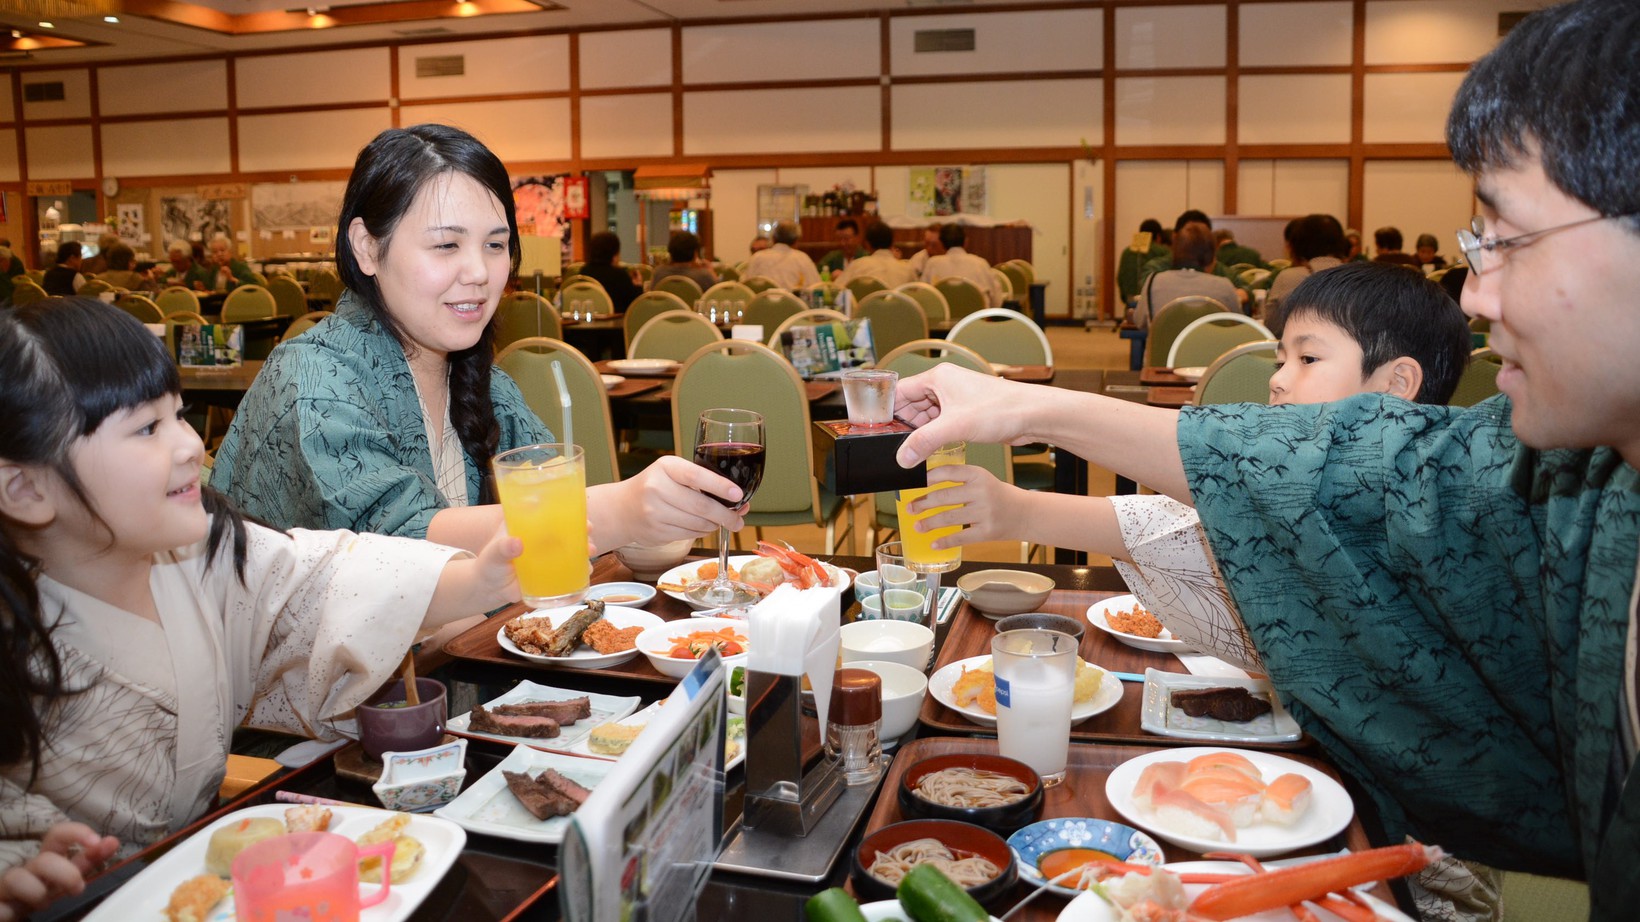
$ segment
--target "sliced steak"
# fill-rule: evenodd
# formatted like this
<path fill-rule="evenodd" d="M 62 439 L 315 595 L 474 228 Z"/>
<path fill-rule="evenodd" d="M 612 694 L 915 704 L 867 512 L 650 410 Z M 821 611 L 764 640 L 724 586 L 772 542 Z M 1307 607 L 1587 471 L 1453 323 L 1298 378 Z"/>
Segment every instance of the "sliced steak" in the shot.
<path fill-rule="evenodd" d="M 546 717 L 556 721 L 561 725 L 569 725 L 591 716 L 590 698 L 586 696 L 576 698 L 552 701 L 538 701 L 499 705 L 491 709 L 491 713 L 499 715 L 517 716 Z"/>
<path fill-rule="evenodd" d="M 547 769 L 538 776 L 537 782 L 552 788 L 575 802 L 577 806 L 584 803 L 591 794 L 590 790 L 571 779 L 551 769 Z"/>
<path fill-rule="evenodd" d="M 503 773 L 510 790 L 530 813 L 540 820 L 572 814 L 578 805 L 568 797 L 525 773 L 505 771 Z"/>
<path fill-rule="evenodd" d="M 561 726 L 559 721 L 544 715 L 521 715 L 502 712 L 499 708 L 494 711 L 486 710 L 482 705 L 473 707 L 470 717 L 469 730 L 525 738 L 551 738 L 560 736 Z"/>
<path fill-rule="evenodd" d="M 1246 722 L 1270 712 L 1273 707 L 1264 696 L 1251 694 L 1248 689 L 1240 687 L 1218 687 L 1196 690 L 1171 692 L 1171 704 L 1193 717 L 1208 717 L 1229 722 Z"/>

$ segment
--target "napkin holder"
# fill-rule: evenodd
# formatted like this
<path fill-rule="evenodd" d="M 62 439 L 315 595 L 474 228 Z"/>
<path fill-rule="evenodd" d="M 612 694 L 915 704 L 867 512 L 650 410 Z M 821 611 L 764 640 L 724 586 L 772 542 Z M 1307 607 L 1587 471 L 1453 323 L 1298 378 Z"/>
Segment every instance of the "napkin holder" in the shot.
<path fill-rule="evenodd" d="M 749 829 L 797 837 L 808 836 L 845 787 L 836 762 L 822 757 L 812 770 L 804 772 L 801 721 L 801 677 L 747 670 L 747 718 L 746 795 L 742 824 Z"/>

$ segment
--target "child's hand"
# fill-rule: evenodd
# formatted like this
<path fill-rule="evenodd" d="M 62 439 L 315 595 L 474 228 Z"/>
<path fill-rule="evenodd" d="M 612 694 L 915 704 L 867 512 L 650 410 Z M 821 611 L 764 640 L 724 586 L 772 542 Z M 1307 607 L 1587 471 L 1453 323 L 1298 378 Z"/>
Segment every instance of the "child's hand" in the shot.
<path fill-rule="evenodd" d="M 111 836 L 98 836 L 94 830 L 81 823 L 63 822 L 52 827 L 42 840 L 40 853 L 23 864 L 0 874 L 0 922 L 22 919 L 61 897 L 79 893 L 84 889 L 86 877 L 119 849 L 119 841 Z"/>
<path fill-rule="evenodd" d="M 476 561 L 476 590 L 487 595 L 493 602 L 491 608 L 517 601 L 521 598 L 521 591 L 512 561 L 522 553 L 523 540 L 507 535 L 504 524 L 480 551 Z"/>
<path fill-rule="evenodd" d="M 937 468 L 933 473 L 938 480 L 951 482 L 914 501 L 907 509 L 912 513 L 960 503 L 959 508 L 944 511 L 918 522 L 920 532 L 955 525 L 965 526 L 961 532 L 936 539 L 934 548 L 950 548 L 978 542 L 1023 539 L 1026 531 L 1022 521 L 1023 499 L 1028 492 L 1001 481 L 983 468 L 969 465 L 950 465 Z"/>

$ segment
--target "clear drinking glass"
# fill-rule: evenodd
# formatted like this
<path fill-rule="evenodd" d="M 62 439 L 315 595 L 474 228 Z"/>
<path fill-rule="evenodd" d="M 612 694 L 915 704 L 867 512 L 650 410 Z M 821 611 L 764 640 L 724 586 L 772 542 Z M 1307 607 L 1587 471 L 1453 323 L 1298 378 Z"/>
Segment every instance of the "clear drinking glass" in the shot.
<path fill-rule="evenodd" d="M 854 424 L 873 426 L 885 425 L 892 422 L 898 374 L 891 370 L 857 370 L 846 372 L 841 376 L 848 421 Z"/>
<path fill-rule="evenodd" d="M 1037 629 L 1000 632 L 992 638 L 992 658 L 996 684 L 996 708 L 999 754 L 1025 763 L 1038 773 L 1047 788 L 1061 783 L 1065 775 L 1077 661 L 1078 643 L 1069 634 Z"/>
<path fill-rule="evenodd" d="M 916 525 L 926 518 L 955 507 L 943 506 L 914 514 L 907 511 L 908 504 L 928 494 L 933 487 L 941 484 L 934 472 L 939 467 L 965 463 L 965 442 L 953 442 L 938 449 L 927 460 L 929 487 L 900 490 L 897 500 L 897 515 L 900 534 L 909 568 L 921 573 L 949 572 L 960 566 L 962 558 L 960 547 L 936 549 L 931 546 L 936 539 L 957 533 L 961 526 L 948 526 L 924 532 L 917 530 Z"/>
<path fill-rule="evenodd" d="M 698 418 L 694 454 L 695 463 L 726 477 L 742 488 L 744 498 L 736 505 L 720 499 L 739 512 L 744 512 L 762 479 L 766 454 L 763 416 L 755 412 L 741 409 L 716 408 L 703 411 Z M 685 593 L 692 598 L 719 607 L 743 606 L 760 598 L 756 591 L 728 576 L 729 529 L 719 529 L 719 568 L 715 580 L 692 582 Z"/>
<path fill-rule="evenodd" d="M 580 447 L 556 442 L 520 447 L 495 456 L 492 460 L 495 483 L 508 533 L 524 542 L 522 554 L 513 561 L 525 602 L 541 608 L 578 602 L 584 595 L 590 583 L 584 454 Z"/>

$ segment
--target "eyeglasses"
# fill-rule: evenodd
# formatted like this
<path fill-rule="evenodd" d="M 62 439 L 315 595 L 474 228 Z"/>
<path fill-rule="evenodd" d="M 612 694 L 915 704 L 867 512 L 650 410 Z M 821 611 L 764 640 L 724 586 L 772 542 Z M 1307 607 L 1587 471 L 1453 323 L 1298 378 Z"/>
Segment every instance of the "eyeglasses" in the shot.
<path fill-rule="evenodd" d="M 1482 252 L 1499 253 L 1501 263 L 1501 252 L 1508 249 L 1527 245 L 1542 237 L 1564 230 L 1608 219 L 1633 217 L 1632 213 L 1619 215 L 1600 215 L 1507 238 L 1499 238 L 1494 235 L 1486 235 L 1484 220 L 1481 216 L 1473 216 L 1470 229 L 1461 229 L 1456 232 L 1460 251 L 1473 272 L 1478 275 L 1483 272 Z"/>

